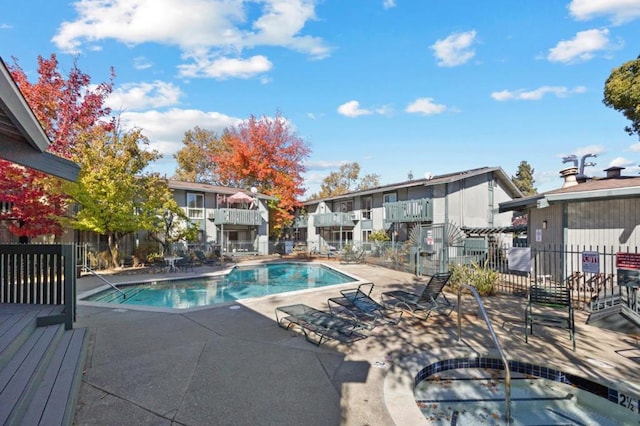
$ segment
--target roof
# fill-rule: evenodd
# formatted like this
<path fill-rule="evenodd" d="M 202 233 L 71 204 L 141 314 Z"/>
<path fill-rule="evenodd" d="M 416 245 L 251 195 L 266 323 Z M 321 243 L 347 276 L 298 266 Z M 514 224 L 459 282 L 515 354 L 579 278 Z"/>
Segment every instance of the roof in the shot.
<path fill-rule="evenodd" d="M 37 170 L 71 181 L 77 180 L 80 168 L 76 163 L 58 156 L 45 152 L 50 142 L 43 129 L 17 86 L 3 60 L 0 57 L 0 157 L 17 164 Z"/>
<path fill-rule="evenodd" d="M 534 207 L 543 208 L 555 203 L 562 202 L 575 202 L 589 200 L 619 198 L 640 197 L 640 177 L 630 176 L 621 176 L 610 178 L 595 178 L 576 185 L 557 189 L 521 199 L 500 203 L 499 210 L 501 213 L 506 211 L 521 210 Z"/>
<path fill-rule="evenodd" d="M 176 189 L 190 191 L 195 191 L 227 195 L 232 195 L 238 192 L 242 192 L 251 196 L 255 195 L 251 191 L 242 189 L 196 182 L 189 182 L 174 180 L 168 180 L 168 187 L 171 189 Z M 277 201 L 277 198 L 266 194 L 257 193 L 256 196 L 260 199 Z"/>
<path fill-rule="evenodd" d="M 482 167 L 478 168 L 462 171 L 439 175 L 428 178 L 423 178 L 385 185 L 360 191 L 355 191 L 335 196 L 305 201 L 303 204 L 308 205 L 317 203 L 323 201 L 329 201 L 355 197 L 358 196 L 363 196 L 393 191 L 400 189 L 421 186 L 434 186 L 454 182 L 489 173 L 495 173 L 497 179 L 501 181 L 512 197 L 521 198 L 522 194 L 501 167 Z"/>

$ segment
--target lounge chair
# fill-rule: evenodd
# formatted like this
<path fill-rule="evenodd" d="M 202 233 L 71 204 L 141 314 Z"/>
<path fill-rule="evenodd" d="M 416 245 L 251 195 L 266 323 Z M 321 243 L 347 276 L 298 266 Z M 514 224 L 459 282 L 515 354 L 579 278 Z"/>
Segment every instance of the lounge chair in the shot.
<path fill-rule="evenodd" d="M 288 330 L 293 325 L 297 325 L 303 332 L 308 341 L 318 346 L 326 339 L 333 339 L 342 343 L 349 343 L 366 338 L 367 336 L 357 331 L 362 328 L 362 323 L 354 319 L 349 319 L 302 304 L 297 304 L 293 305 L 283 306 L 275 308 L 276 319 L 279 326 Z"/>
<path fill-rule="evenodd" d="M 419 294 L 401 290 L 392 291 L 383 293 L 383 304 L 389 306 L 393 306 L 410 311 L 412 314 L 425 313 L 427 318 L 432 311 L 439 311 L 443 309 L 448 310 L 447 315 L 454 309 L 454 305 L 450 303 L 444 294 L 443 289 L 451 277 L 451 272 L 434 274 L 429 281 L 422 292 Z"/>
<path fill-rule="evenodd" d="M 207 258 L 205 254 L 200 250 L 194 250 L 194 253 L 198 261 L 206 265 L 215 265 L 216 261 L 216 258 Z"/>
<path fill-rule="evenodd" d="M 338 306 L 347 311 L 353 316 L 370 324 L 371 329 L 375 327 L 379 321 L 393 324 L 397 324 L 403 316 L 402 310 L 394 319 L 391 314 L 399 312 L 381 304 L 374 300 L 371 295 L 374 285 L 372 282 L 359 285 L 357 289 L 341 290 L 341 297 L 329 298 L 327 302 L 331 313 L 337 313 L 333 310 Z"/>

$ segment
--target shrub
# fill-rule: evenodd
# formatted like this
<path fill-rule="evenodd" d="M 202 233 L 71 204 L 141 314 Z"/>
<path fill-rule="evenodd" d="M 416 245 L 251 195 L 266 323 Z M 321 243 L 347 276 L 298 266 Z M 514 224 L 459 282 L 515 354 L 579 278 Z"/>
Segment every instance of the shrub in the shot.
<path fill-rule="evenodd" d="M 486 264 L 481 267 L 477 262 L 473 262 L 472 265 L 451 264 L 449 269 L 452 274 L 449 284 L 455 292 L 461 284 L 469 284 L 474 286 L 480 296 L 490 296 L 495 294 L 497 290 L 497 286 L 499 278 L 499 272 L 495 270 L 488 268 Z"/>

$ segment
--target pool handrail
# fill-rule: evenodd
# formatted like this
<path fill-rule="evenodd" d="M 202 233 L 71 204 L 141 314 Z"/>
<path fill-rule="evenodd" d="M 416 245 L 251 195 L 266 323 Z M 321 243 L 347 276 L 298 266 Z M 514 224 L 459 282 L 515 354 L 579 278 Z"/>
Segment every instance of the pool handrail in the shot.
<path fill-rule="evenodd" d="M 99 274 L 95 271 L 89 267 L 85 265 L 81 267 L 110 286 L 115 290 L 120 293 L 123 297 L 123 299 L 126 299 L 126 294 L 122 290 L 118 288 L 112 283 Z"/>
<path fill-rule="evenodd" d="M 491 323 L 487 315 L 476 288 L 470 285 L 460 284 L 458 288 L 458 296 L 457 310 L 458 324 L 458 343 L 461 339 L 461 296 L 463 287 L 471 291 L 478 305 L 480 312 L 486 323 L 492 339 L 504 365 L 505 377 L 505 418 L 506 424 L 510 424 L 511 420 L 510 413 L 511 391 L 511 377 L 509 364 L 501 345 L 495 333 Z"/>

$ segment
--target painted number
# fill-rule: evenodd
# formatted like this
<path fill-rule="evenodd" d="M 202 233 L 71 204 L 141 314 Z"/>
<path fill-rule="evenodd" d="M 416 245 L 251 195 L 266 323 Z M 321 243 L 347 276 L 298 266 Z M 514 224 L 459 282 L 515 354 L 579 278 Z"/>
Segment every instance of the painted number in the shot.
<path fill-rule="evenodd" d="M 637 403 L 637 399 L 631 397 L 623 393 L 619 392 L 619 405 L 624 407 L 628 409 L 633 412 L 637 412 L 638 405 Z"/>

